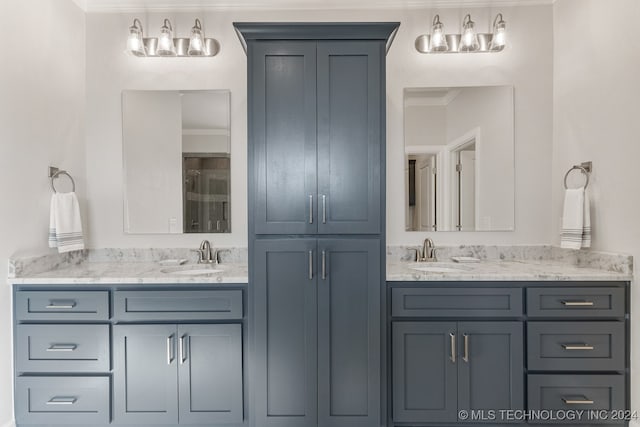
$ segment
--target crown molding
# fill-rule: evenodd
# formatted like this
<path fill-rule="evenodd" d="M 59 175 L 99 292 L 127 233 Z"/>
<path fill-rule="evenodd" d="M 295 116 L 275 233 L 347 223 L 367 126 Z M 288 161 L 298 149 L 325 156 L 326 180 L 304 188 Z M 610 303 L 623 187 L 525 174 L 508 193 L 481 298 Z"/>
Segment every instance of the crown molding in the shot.
<path fill-rule="evenodd" d="M 73 0 L 81 9 L 88 13 L 133 13 L 213 11 L 235 10 L 239 11 L 248 10 L 347 10 L 370 9 L 431 9 L 493 7 L 515 7 L 545 5 L 552 5 L 557 0 L 375 0 L 367 2 L 363 1 L 336 0 L 307 2 L 303 4 L 295 0 L 202 0 L 198 1 L 160 0 Z"/>

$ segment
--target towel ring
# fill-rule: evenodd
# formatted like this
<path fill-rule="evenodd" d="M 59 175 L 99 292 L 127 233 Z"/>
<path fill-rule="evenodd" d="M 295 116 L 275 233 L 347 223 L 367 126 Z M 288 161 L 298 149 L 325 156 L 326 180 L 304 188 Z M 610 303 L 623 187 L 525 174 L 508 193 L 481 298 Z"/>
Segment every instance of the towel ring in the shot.
<path fill-rule="evenodd" d="M 583 188 L 586 189 L 589 183 L 589 174 L 588 170 L 584 167 L 579 165 L 576 165 L 567 171 L 564 177 L 564 188 L 567 189 L 569 188 L 567 184 L 567 179 L 570 174 L 573 170 L 579 170 L 584 174 L 586 179 Z"/>
<path fill-rule="evenodd" d="M 75 182 L 73 178 L 68 172 L 63 170 L 60 170 L 52 174 L 51 179 L 51 187 L 54 193 L 58 193 L 56 189 L 53 181 L 61 175 L 66 175 L 70 180 L 72 184 L 72 191 L 75 192 Z"/>

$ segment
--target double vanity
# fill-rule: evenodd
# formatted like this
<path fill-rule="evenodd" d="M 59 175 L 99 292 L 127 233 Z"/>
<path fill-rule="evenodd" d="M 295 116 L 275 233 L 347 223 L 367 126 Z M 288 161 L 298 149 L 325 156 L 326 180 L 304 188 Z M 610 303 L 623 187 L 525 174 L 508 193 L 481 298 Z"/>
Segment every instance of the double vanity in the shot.
<path fill-rule="evenodd" d="M 491 248 L 478 263 L 459 264 L 442 257 L 438 262 L 414 262 L 412 249 L 387 248 L 387 273 L 381 308 L 374 320 L 383 324 L 377 374 L 382 378 L 375 412 L 381 414 L 381 425 L 398 426 L 467 423 L 585 423 L 574 420 L 559 420 L 553 416 L 583 411 L 583 416 L 602 417 L 592 423 L 625 424 L 610 411 L 629 409 L 629 286 L 632 270 L 628 258 L 595 254 L 592 259 L 576 259 L 556 248 Z M 248 283 L 245 249 L 223 251 L 221 264 L 200 264 L 185 250 L 94 250 L 75 257 L 50 256 L 13 262 L 15 405 L 17 425 L 257 425 L 254 416 L 256 408 L 255 345 L 252 341 L 257 325 L 249 300 L 253 289 Z M 187 265 L 168 267 L 158 262 L 174 256 L 191 256 Z M 442 254 L 479 254 L 476 248 L 440 249 Z M 280 351 L 288 342 L 276 334 L 266 343 Z M 282 388 L 297 380 L 286 376 L 275 379 Z M 332 341 L 332 345 L 351 347 L 352 343 Z M 357 312 L 362 302 L 354 301 L 352 309 Z M 340 334 L 330 328 L 319 333 Z M 289 332 L 294 325 L 282 325 Z"/>

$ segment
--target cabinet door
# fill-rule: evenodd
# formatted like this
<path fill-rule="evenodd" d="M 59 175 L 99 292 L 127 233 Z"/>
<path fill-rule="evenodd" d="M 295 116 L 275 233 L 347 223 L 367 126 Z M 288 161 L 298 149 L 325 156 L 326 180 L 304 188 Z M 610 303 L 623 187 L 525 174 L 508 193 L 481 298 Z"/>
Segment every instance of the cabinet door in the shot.
<path fill-rule="evenodd" d="M 308 234 L 317 232 L 317 220 L 312 211 L 317 204 L 316 191 L 316 43 L 312 41 L 278 41 L 274 42 L 252 42 L 250 46 L 249 73 L 249 200 L 256 204 L 248 209 L 254 214 L 255 234 Z"/>
<path fill-rule="evenodd" d="M 459 322 L 458 327 L 458 333 L 460 356 L 458 363 L 458 385 L 459 409 L 472 410 L 523 409 L 524 403 L 523 322 Z"/>
<path fill-rule="evenodd" d="M 318 232 L 325 234 L 358 234 L 369 233 L 376 234 L 381 232 L 381 195 L 384 178 L 384 168 L 382 164 L 384 108 L 382 102 L 384 91 L 384 43 L 377 41 L 337 41 L 333 42 L 318 42 L 318 213 L 319 219 Z"/>
<path fill-rule="evenodd" d="M 318 244 L 319 262 L 318 285 L 318 360 L 319 426 L 369 426 L 380 425 L 380 289 L 381 284 L 380 269 L 380 239 L 319 239 Z"/>
<path fill-rule="evenodd" d="M 114 369 L 114 421 L 119 424 L 176 424 L 178 420 L 178 402 L 176 345 L 177 335 L 176 325 L 117 325 L 113 327 Z"/>
<path fill-rule="evenodd" d="M 316 249 L 316 239 L 293 239 L 256 240 L 254 248 L 253 284 L 254 288 L 255 372 L 255 424 L 262 426 L 303 427 L 317 425 L 317 327 L 316 266 L 314 261 Z"/>
<path fill-rule="evenodd" d="M 393 410 L 392 417 L 395 422 L 457 422 L 457 381 L 456 322 L 394 322 L 392 332 L 392 358 Z"/>
<path fill-rule="evenodd" d="M 184 424 L 204 424 L 241 423 L 243 418 L 242 375 L 242 333 L 240 324 L 218 324 L 214 325 L 182 325 L 178 326 L 179 400 L 179 423 Z"/>

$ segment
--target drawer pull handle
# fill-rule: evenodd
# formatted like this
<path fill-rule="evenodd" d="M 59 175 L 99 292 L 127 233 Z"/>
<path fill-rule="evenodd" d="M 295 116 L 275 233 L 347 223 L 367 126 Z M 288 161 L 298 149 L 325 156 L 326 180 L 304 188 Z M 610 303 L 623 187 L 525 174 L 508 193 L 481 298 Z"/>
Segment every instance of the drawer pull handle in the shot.
<path fill-rule="evenodd" d="M 456 340 L 455 333 L 451 332 L 453 333 L 448 334 L 450 335 L 450 359 L 452 363 L 456 363 Z"/>
<path fill-rule="evenodd" d="M 173 345 L 172 347 L 173 334 L 168 337 L 167 338 L 167 364 L 170 365 L 173 361 Z"/>
<path fill-rule="evenodd" d="M 589 307 L 594 305 L 594 301 L 578 301 L 564 300 L 563 299 L 562 304 L 568 307 Z"/>
<path fill-rule="evenodd" d="M 62 302 L 50 301 L 49 305 L 46 306 L 46 309 L 72 309 L 76 306 L 76 302 L 74 301 L 66 301 Z"/>
<path fill-rule="evenodd" d="M 45 350 L 48 352 L 72 352 L 76 350 L 78 346 L 75 344 L 53 344 L 48 348 Z"/>
<path fill-rule="evenodd" d="M 76 403 L 77 399 L 76 397 L 54 397 L 45 403 L 48 405 L 72 405 Z"/>
<path fill-rule="evenodd" d="M 463 361 L 467 363 L 469 363 L 469 336 L 468 334 L 464 334 L 463 337 L 464 344 L 464 348 Z"/>
<path fill-rule="evenodd" d="M 185 343 L 187 336 L 186 334 L 180 337 L 180 339 L 179 349 L 180 355 L 179 353 L 180 361 L 181 366 L 186 360 L 186 354 Z"/>
<path fill-rule="evenodd" d="M 566 350 L 574 351 L 587 350 L 594 350 L 594 346 L 587 344 L 562 344 L 562 347 Z"/>
<path fill-rule="evenodd" d="M 590 405 L 594 404 L 594 401 L 589 399 L 584 396 L 581 396 L 581 398 L 574 398 L 576 397 L 571 398 L 563 397 L 562 399 L 565 404 L 570 405 L 582 405 L 582 404 L 586 405 Z"/>

